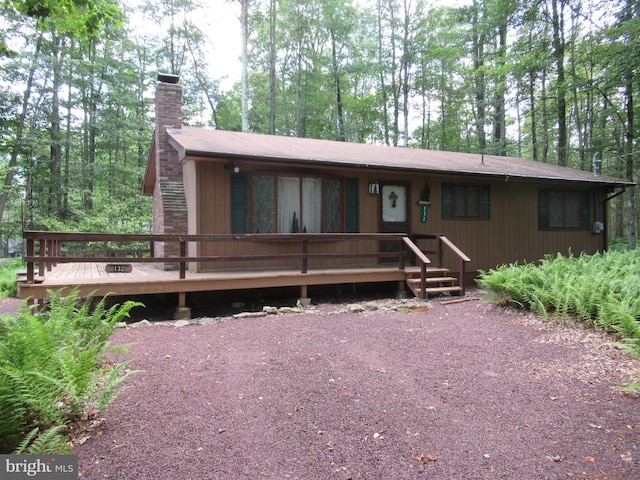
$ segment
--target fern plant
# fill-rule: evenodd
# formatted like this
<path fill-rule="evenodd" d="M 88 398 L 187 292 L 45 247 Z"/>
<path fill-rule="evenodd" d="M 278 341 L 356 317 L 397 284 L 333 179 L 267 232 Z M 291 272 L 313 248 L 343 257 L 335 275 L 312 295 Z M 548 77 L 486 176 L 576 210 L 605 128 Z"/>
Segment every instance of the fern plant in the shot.
<path fill-rule="evenodd" d="M 134 372 L 125 371 L 126 362 L 111 368 L 105 367 L 105 357 L 109 348 L 109 339 L 114 331 L 116 323 L 128 316 L 131 309 L 142 304 L 133 301 L 107 308 L 105 297 L 94 306 L 91 299 L 79 303 L 75 292 L 65 297 L 50 291 L 51 301 L 46 311 L 36 313 L 23 304 L 17 316 L 0 319 L 0 414 L 3 420 L 0 424 L 0 452 L 51 453 L 60 452 L 66 442 L 65 429 L 72 418 L 85 409 L 105 408 L 117 393 L 117 386 Z"/>
<path fill-rule="evenodd" d="M 640 252 L 616 250 L 590 255 L 547 256 L 536 265 L 529 263 L 522 265 L 513 264 L 500 266 L 494 270 L 480 272 L 478 284 L 495 299 L 541 313 L 546 316 L 553 314 L 559 317 L 574 317 L 619 336 L 624 349 L 633 355 L 640 356 Z M 634 388 L 640 388 L 638 383 Z"/>

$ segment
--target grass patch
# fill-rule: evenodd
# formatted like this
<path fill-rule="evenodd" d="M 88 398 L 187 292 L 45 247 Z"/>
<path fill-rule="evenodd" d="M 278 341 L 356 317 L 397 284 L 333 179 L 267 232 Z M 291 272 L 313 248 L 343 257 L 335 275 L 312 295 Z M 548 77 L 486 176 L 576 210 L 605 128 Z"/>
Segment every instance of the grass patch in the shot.
<path fill-rule="evenodd" d="M 69 426 L 85 412 L 104 409 L 120 390 L 120 385 L 132 372 L 127 369 L 127 361 L 111 366 L 104 362 L 109 349 L 109 340 L 118 322 L 129 316 L 129 311 L 140 303 L 130 302 L 106 308 L 104 297 L 96 306 L 89 300 L 79 304 L 75 294 L 65 297 L 53 294 L 47 310 L 38 314 L 23 304 L 17 316 L 0 318 L 0 434 L 0 453 L 64 453 L 70 450 L 66 435 Z"/>

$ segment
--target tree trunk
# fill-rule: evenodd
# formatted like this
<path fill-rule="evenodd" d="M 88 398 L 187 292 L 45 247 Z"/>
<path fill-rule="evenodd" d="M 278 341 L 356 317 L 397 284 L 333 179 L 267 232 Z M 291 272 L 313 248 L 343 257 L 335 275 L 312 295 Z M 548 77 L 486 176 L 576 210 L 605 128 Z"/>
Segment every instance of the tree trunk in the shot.
<path fill-rule="evenodd" d="M 403 124 L 404 138 L 403 142 L 405 147 L 409 147 L 409 93 L 410 89 L 409 80 L 409 65 L 411 61 L 409 25 L 410 17 L 409 7 L 406 0 L 404 0 L 403 45 L 403 53 L 401 61 L 401 65 L 402 79 L 401 79 L 403 99 Z"/>
<path fill-rule="evenodd" d="M 562 166 L 566 166 L 567 158 L 567 136 L 566 113 L 566 90 L 564 65 L 565 55 L 565 44 L 563 31 L 564 27 L 563 16 L 563 0 L 552 0 L 553 47 L 557 70 L 557 106 L 558 128 L 558 165 Z M 558 11 L 558 1 L 560 2 L 560 11 Z"/>
<path fill-rule="evenodd" d="M 331 40 L 332 52 L 333 73 L 334 79 L 335 93 L 337 113 L 337 141 L 346 141 L 346 135 L 345 131 L 343 107 L 340 80 L 340 75 L 337 54 L 337 48 L 334 29 L 332 27 L 329 32 Z"/>
<path fill-rule="evenodd" d="M 479 32 L 482 27 L 479 20 L 477 0 L 474 0 L 472 20 L 473 40 L 472 52 L 474 67 L 475 95 L 476 105 L 476 130 L 478 138 L 478 144 L 480 152 L 484 153 L 486 149 L 485 118 L 485 95 L 486 83 L 484 69 L 484 46 L 485 38 L 484 34 Z"/>
<path fill-rule="evenodd" d="M 634 165 L 634 121 L 633 98 L 633 84 L 630 80 L 626 86 L 625 91 L 627 115 L 626 142 L 626 181 L 634 181 L 633 169 Z M 630 250 L 636 249 L 636 216 L 635 187 L 630 185 L 627 189 L 628 246 Z"/>
<path fill-rule="evenodd" d="M 241 62 L 241 116 L 242 132 L 249 132 L 248 109 L 248 35 L 249 37 L 248 20 L 249 0 L 240 0 L 241 6 L 241 35 L 242 39 Z"/>
<path fill-rule="evenodd" d="M 378 0 L 377 9 L 378 7 L 378 17 L 377 21 L 378 31 L 378 65 L 380 73 L 380 88 L 382 96 L 383 120 L 382 118 L 384 141 L 385 145 L 390 145 L 389 124 L 388 100 L 386 83 L 385 80 L 385 68 L 383 68 L 384 63 L 383 58 L 382 12 L 381 0 Z"/>
<path fill-rule="evenodd" d="M 60 117 L 59 88 L 61 87 L 60 56 L 60 39 L 54 32 L 52 40 L 52 92 L 50 122 L 50 161 L 48 193 L 48 214 L 62 220 L 60 200 L 61 188 L 62 142 L 61 138 Z"/>
<path fill-rule="evenodd" d="M 542 162 L 547 164 L 548 160 L 549 140 L 549 122 L 547 104 L 547 90 L 546 86 L 547 76 L 547 70 L 548 69 L 544 68 L 542 74 L 541 85 L 542 131 Z"/>
<path fill-rule="evenodd" d="M 502 156 L 506 156 L 506 119 L 505 104 L 506 78 L 503 72 L 506 61 L 507 18 L 506 14 L 498 27 L 498 46 L 497 65 L 499 73 L 496 80 L 496 86 L 494 108 L 493 139 L 496 154 Z"/>
<path fill-rule="evenodd" d="M 270 110 L 269 133 L 274 135 L 276 130 L 275 126 L 276 122 L 276 0 L 270 0 L 269 11 L 269 37 L 270 41 L 269 68 L 270 96 Z"/>

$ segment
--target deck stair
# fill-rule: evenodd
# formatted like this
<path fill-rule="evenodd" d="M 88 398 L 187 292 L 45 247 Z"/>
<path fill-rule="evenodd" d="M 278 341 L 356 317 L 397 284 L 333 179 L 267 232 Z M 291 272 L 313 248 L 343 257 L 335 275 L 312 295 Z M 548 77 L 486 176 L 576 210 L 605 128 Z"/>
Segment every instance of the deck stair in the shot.
<path fill-rule="evenodd" d="M 426 286 L 426 298 L 434 297 L 439 295 L 450 296 L 456 295 L 461 296 L 463 293 L 463 289 L 460 285 L 457 277 L 449 275 L 450 270 L 446 268 L 434 268 L 427 268 L 425 284 Z M 420 268 L 411 268 L 406 270 L 407 274 L 406 284 L 417 298 L 422 298 L 420 290 Z"/>

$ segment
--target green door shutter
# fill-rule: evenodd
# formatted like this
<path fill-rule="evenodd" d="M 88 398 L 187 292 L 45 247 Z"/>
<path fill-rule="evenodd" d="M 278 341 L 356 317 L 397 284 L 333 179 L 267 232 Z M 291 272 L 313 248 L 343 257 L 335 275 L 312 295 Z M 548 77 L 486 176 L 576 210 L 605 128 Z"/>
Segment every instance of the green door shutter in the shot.
<path fill-rule="evenodd" d="M 347 178 L 345 181 L 345 226 L 347 233 L 359 233 L 359 179 Z"/>
<path fill-rule="evenodd" d="M 248 186 L 247 175 L 243 173 L 231 175 L 231 234 L 247 234 L 248 216 Z"/>

